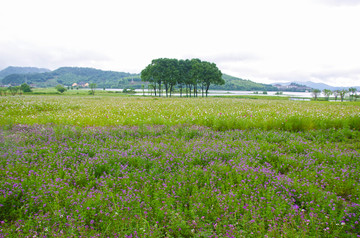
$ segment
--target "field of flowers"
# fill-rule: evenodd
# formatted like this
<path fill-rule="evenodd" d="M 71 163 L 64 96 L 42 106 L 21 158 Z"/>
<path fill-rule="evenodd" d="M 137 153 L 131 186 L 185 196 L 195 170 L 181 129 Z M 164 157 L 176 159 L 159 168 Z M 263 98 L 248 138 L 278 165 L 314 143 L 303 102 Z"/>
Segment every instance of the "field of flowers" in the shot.
<path fill-rule="evenodd" d="M 217 130 L 240 129 L 251 129 L 256 128 L 268 130 L 277 129 L 289 131 L 300 131 L 317 129 L 346 128 L 360 130 L 360 102 L 337 103 L 333 102 L 311 102 L 264 100 L 248 100 L 233 98 L 161 98 L 139 97 L 107 97 L 103 96 L 87 97 L 65 96 L 22 96 L 20 97 L 0 97 L 0 126 L 6 126 L 20 124 L 47 124 L 85 126 L 150 125 L 177 125 L 181 124 L 206 126 Z"/>
<path fill-rule="evenodd" d="M 247 100 L 231 99 L 167 99 L 115 97 L 66 97 L 58 96 L 44 97 L 25 96 L 0 98 L 0 237 L 360 237 L 360 156 L 359 103 L 331 103 Z"/>

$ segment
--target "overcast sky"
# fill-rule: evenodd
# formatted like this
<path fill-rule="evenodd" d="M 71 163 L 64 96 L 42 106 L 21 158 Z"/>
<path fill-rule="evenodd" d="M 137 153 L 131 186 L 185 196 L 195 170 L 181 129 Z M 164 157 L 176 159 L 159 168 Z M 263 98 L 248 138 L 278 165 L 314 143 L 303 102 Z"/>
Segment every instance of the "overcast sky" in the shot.
<path fill-rule="evenodd" d="M 0 4 L 0 70 L 9 66 L 23 66 L 44 67 L 52 70 L 64 66 L 94 67 L 100 69 L 138 73 L 154 59 L 163 57 L 180 59 L 193 58 L 214 62 L 223 73 L 263 83 L 298 81 L 324 82 L 334 86 L 351 86 L 360 85 L 360 0 L 187 0 L 59 0 L 2 0 Z"/>

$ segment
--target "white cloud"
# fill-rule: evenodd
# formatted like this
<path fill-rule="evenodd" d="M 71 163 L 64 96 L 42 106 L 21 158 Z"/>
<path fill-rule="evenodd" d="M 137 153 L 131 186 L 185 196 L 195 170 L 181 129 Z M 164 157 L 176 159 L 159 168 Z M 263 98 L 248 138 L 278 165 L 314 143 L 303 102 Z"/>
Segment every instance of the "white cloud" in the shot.
<path fill-rule="evenodd" d="M 353 6 L 360 5 L 360 1 L 358 0 L 315 0 L 323 4 L 337 6 Z"/>
<path fill-rule="evenodd" d="M 5 47 L 0 48 L 0 69 L 4 68 L 8 66 L 35 66 L 48 68 L 53 70 L 61 66 L 71 66 L 94 67 L 98 67 L 98 65 L 105 64 L 111 60 L 108 56 L 98 53 L 90 51 L 84 51 L 80 50 L 56 47 L 46 48 L 42 47 L 38 45 L 24 42 L 12 42 L 4 43 L 4 41 L 1 45 Z"/>
<path fill-rule="evenodd" d="M 64 65 L 85 66 L 137 73 L 155 58 L 163 57 L 174 58 L 199 58 L 215 62 L 223 72 L 260 82 L 272 82 L 277 79 L 294 78 L 302 78 L 305 82 L 315 75 L 356 69 L 360 60 L 360 34 L 358 30 L 360 6 L 357 1 L 293 0 L 275 0 L 271 1 L 261 0 L 246 1 L 236 0 L 223 0 L 171 1 L 161 0 L 147 1 L 143 0 L 125 1 L 106 0 L 102 1 L 88 0 L 62 0 L 46 1 L 4 0 L 0 12 L 0 67 L 5 67 L 14 63 L 32 66 L 56 68 Z M 316 79 L 335 84 L 350 82 L 360 84 L 360 77 L 355 74 L 345 74 L 341 77 L 320 77 Z M 332 7 L 345 4 L 347 7 Z"/>

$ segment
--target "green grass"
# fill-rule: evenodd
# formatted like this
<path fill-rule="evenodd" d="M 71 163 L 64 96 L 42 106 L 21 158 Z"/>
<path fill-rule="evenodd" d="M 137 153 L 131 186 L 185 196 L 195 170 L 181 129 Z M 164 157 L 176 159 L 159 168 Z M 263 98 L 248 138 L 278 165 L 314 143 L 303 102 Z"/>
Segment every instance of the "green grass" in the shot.
<path fill-rule="evenodd" d="M 11 237 L 200 237 L 355 237 L 360 233 L 360 102 L 327 102 L 226 98 L 162 98 L 129 96 L 107 93 L 104 95 L 29 95 L 0 97 L 0 236 Z"/>
<path fill-rule="evenodd" d="M 90 96 L 57 95 L 37 96 L 32 95 L 0 97 L 0 126 L 10 126 L 16 124 L 46 124 L 50 123 L 59 125 L 63 124 L 81 126 L 149 125 L 176 125 L 181 124 L 206 126 L 218 130 L 241 129 L 252 129 L 256 128 L 266 130 L 306 131 L 319 129 L 342 128 L 360 130 L 360 102 L 315 102 L 272 100 L 257 99 L 251 100 L 236 98 L 164 98 L 129 96 L 119 96 L 114 93 L 106 93 L 107 96 L 100 95 Z"/>

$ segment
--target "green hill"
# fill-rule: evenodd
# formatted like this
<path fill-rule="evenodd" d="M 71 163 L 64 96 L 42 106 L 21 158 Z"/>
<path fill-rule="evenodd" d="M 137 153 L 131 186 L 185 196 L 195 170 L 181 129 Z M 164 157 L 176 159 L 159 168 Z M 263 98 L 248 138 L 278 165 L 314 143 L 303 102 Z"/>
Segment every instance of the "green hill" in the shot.
<path fill-rule="evenodd" d="M 258 83 L 252 81 L 239 78 L 224 74 L 223 74 L 222 78 L 226 81 L 224 85 L 212 85 L 211 84 L 210 89 L 215 90 L 225 90 L 244 91 L 277 91 L 277 88 L 270 85 Z"/>
<path fill-rule="evenodd" d="M 61 84 L 66 86 L 70 86 L 74 84 L 96 83 L 98 87 L 113 88 L 121 88 L 128 87 L 132 86 L 139 89 L 144 82 L 141 82 L 140 76 L 137 74 L 133 74 L 121 72 L 109 71 L 105 71 L 92 68 L 74 67 L 63 67 L 56 70 L 49 72 L 42 73 L 24 74 L 11 74 L 2 79 L 2 84 L 7 85 L 19 85 L 25 83 L 33 85 L 37 87 L 52 87 Z"/>
<path fill-rule="evenodd" d="M 20 73 L 21 69 L 12 71 L 19 73 L 10 74 L 4 77 L 1 82 L 4 85 L 18 85 L 25 83 L 37 87 L 53 87 L 59 84 L 70 86 L 75 83 L 79 85 L 87 83 L 96 83 L 98 88 L 127 88 L 131 87 L 137 89 L 141 88 L 142 83 L 147 87 L 147 83 L 142 82 L 139 74 L 132 74 L 123 72 L 109 71 L 105 71 L 92 68 L 76 67 L 62 67 L 53 71 L 49 71 L 40 73 L 35 73 L 37 68 L 32 68 L 34 71 L 25 71 L 29 73 Z M 229 75 L 223 74 L 223 78 L 225 81 L 225 85 L 218 86 L 216 85 L 211 85 L 210 90 L 228 90 L 251 91 L 275 91 L 278 89 L 270 85 L 256 83 L 252 81 L 234 77 Z M 7 70 L 5 71 L 9 72 L 11 71 Z"/>
<path fill-rule="evenodd" d="M 140 75 L 136 74 L 132 74 L 123 72 L 109 71 L 105 71 L 92 68 L 68 67 L 63 67 L 56 70 L 51 73 L 54 79 L 59 83 L 65 85 L 71 85 L 74 83 L 80 84 L 89 83 L 96 83 L 98 87 L 113 88 L 121 88 L 133 86 L 135 88 L 140 88 L 143 83 L 145 82 L 141 82 Z"/>
<path fill-rule="evenodd" d="M 14 74 L 30 74 L 39 73 L 50 72 L 50 70 L 49 69 L 32 67 L 18 67 L 10 66 L 0 71 L 0 79 L 1 79 L 9 75 Z"/>

